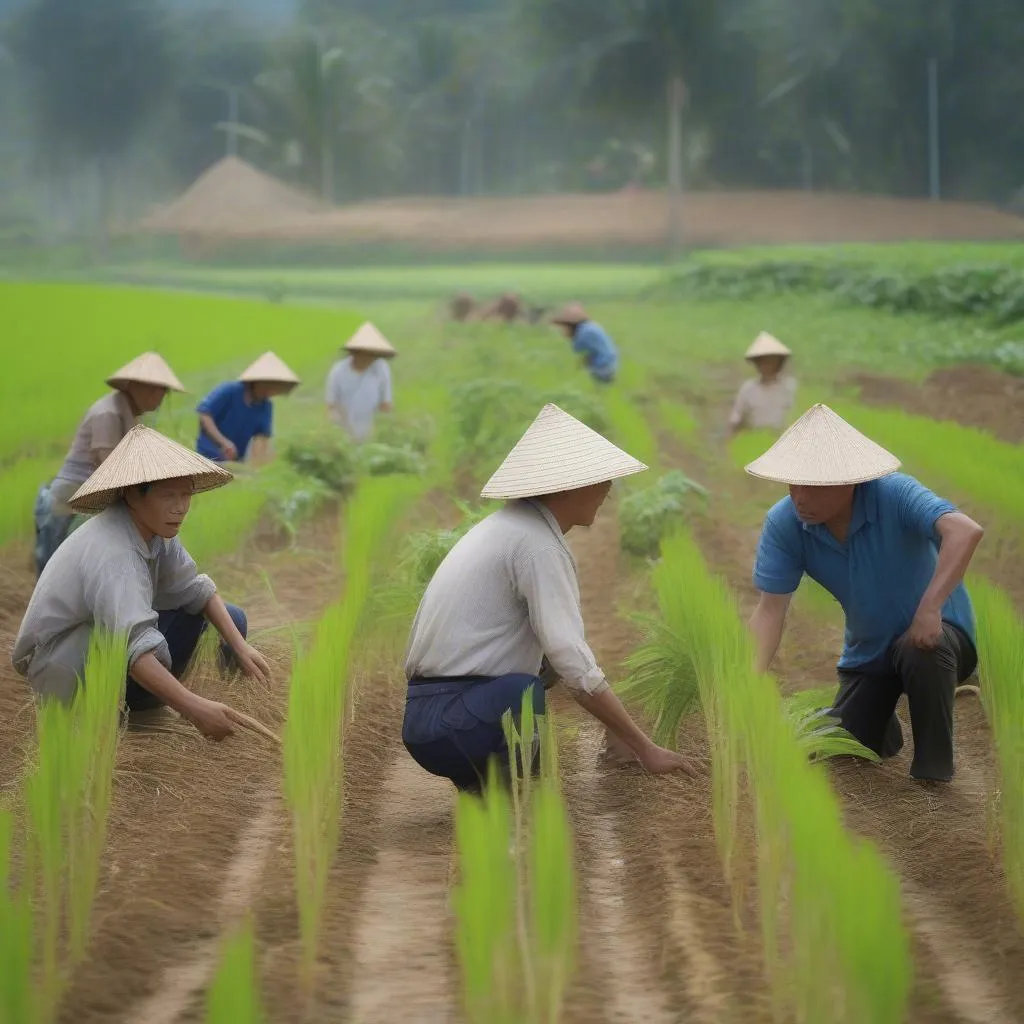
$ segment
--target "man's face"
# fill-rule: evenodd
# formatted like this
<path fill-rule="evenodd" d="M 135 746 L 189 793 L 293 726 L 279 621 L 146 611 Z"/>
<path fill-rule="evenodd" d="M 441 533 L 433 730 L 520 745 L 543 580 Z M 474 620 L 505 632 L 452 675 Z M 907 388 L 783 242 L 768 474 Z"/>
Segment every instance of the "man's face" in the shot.
<path fill-rule="evenodd" d="M 156 482 L 143 494 L 140 488 L 131 488 L 124 498 L 135 520 L 149 532 L 167 539 L 172 539 L 177 535 L 190 507 L 193 490 L 192 478 Z"/>
<path fill-rule="evenodd" d="M 130 393 L 136 407 L 141 414 L 153 412 L 158 409 L 167 393 L 167 388 L 148 384 L 133 383 L 130 388 Z"/>
<path fill-rule="evenodd" d="M 819 486 L 790 485 L 789 494 L 801 521 L 807 524 L 820 524 L 834 520 L 848 510 L 852 505 L 854 485 Z"/>
<path fill-rule="evenodd" d="M 763 356 L 754 360 L 756 366 L 762 378 L 767 380 L 774 379 L 780 372 L 785 361 L 784 356 L 774 355 L 769 356 Z"/>
<path fill-rule="evenodd" d="M 600 483 L 579 489 L 574 492 L 573 517 L 575 525 L 589 527 L 593 524 L 600 509 L 610 493 L 612 486 L 610 481 Z"/>

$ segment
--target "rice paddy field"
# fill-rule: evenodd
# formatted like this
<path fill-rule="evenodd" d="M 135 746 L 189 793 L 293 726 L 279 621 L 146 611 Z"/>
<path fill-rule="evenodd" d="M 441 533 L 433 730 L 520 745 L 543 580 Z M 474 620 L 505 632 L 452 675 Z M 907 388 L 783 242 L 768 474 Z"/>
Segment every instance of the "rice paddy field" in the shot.
<path fill-rule="evenodd" d="M 265 299 L 266 271 L 139 268 L 133 285 L 0 282 L 6 360 L 0 432 L 0 1017 L 2 1022 L 276 1022 L 840 1024 L 991 1024 L 1024 1020 L 1024 689 L 1024 389 L 999 360 L 1024 329 L 987 307 L 942 317 L 807 288 L 676 289 L 665 267 L 490 266 L 354 273 L 332 294 Z M 168 400 L 150 424 L 191 444 L 196 398 L 271 348 L 302 376 L 302 387 L 275 405 L 276 460 L 195 501 L 182 539 L 228 599 L 247 610 L 251 640 L 273 663 L 270 686 L 220 677 L 206 651 L 189 684 L 261 720 L 282 742 L 243 732 L 215 746 L 167 711 L 124 725 L 112 713 L 111 682 L 124 672 L 115 649 L 94 646 L 81 701 L 62 713 L 37 713 L 7 656 L 34 584 L 30 555 L 34 492 L 57 468 L 79 417 L 114 369 L 145 349 L 159 350 L 192 393 Z M 757 433 L 727 441 L 724 422 L 746 370 L 741 354 L 759 330 L 770 330 L 793 348 L 799 408 L 824 400 L 987 527 L 970 576 L 979 617 L 980 691 L 957 698 L 957 778 L 946 788 L 924 788 L 908 778 L 909 750 L 883 765 L 858 757 L 822 717 L 842 639 L 842 615 L 821 588 L 801 585 L 773 677 L 756 676 L 744 623 L 756 599 L 750 575 L 760 519 L 782 491 L 741 471 L 773 438 Z M 459 535 L 486 511 L 475 497 L 491 472 L 546 401 L 555 401 L 649 463 L 652 470 L 617 487 L 592 529 L 571 532 L 590 644 L 633 712 L 662 739 L 697 758 L 698 777 L 647 777 L 634 768 L 602 766 L 599 726 L 556 689 L 541 723 L 541 777 L 475 802 L 415 766 L 402 746 L 403 650 L 412 612 L 430 574 Z M 526 291 L 547 302 L 581 297 L 619 343 L 623 368 L 614 388 L 597 390 L 550 327 L 446 322 L 442 300 L 459 288 Z M 370 447 L 353 453 L 332 433 L 322 405 L 323 381 L 340 344 L 368 318 L 397 346 L 395 407 Z M 983 264 L 1017 272 L 1017 249 L 912 245 L 887 250 L 885 272 L 912 277 Z M 705 264 L 873 261 L 877 251 L 776 251 L 706 257 Z M 340 272 L 319 271 L 317 283 L 336 287 Z"/>

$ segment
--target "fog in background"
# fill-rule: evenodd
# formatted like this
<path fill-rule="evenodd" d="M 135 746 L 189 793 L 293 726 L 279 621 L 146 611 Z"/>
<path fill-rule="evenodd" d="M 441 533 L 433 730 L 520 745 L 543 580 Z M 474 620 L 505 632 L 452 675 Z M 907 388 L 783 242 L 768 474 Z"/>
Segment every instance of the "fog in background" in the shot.
<path fill-rule="evenodd" d="M 336 203 L 396 195 L 466 196 L 676 186 L 691 189 L 772 188 L 852 191 L 968 199 L 1020 206 L 1024 171 L 1024 0 L 543 0 L 138 0 L 0 0 L 0 238 L 63 238 L 128 221 L 178 193 L 227 152 Z"/>

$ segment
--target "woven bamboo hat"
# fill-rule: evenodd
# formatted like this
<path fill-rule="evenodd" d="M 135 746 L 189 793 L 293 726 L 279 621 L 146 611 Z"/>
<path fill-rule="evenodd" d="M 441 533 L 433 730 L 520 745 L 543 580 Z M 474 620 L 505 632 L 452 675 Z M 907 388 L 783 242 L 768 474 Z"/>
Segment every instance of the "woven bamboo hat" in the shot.
<path fill-rule="evenodd" d="M 126 383 L 140 383 L 160 387 L 183 393 L 185 389 L 167 363 L 158 353 L 146 352 L 131 361 L 106 379 L 105 383 L 112 388 L 119 388 Z"/>
<path fill-rule="evenodd" d="M 300 379 L 275 353 L 267 351 L 255 361 L 240 375 L 239 380 L 248 383 L 275 383 L 289 385 L 292 389 L 300 383 Z"/>
<path fill-rule="evenodd" d="M 581 303 L 577 302 L 571 302 L 563 307 L 551 318 L 551 322 L 556 324 L 575 325 L 579 324 L 589 319 L 587 312 Z"/>
<path fill-rule="evenodd" d="M 126 488 L 142 484 L 174 479 L 191 478 L 194 493 L 215 489 L 231 481 L 233 477 L 230 472 L 145 425 L 139 424 L 132 427 L 101 465 L 75 493 L 67 504 L 77 512 L 89 513 L 101 511 L 122 496 Z"/>
<path fill-rule="evenodd" d="M 624 452 L 599 434 L 554 404 L 546 404 L 484 488 L 480 497 L 495 499 L 510 499 L 532 497 L 572 490 L 628 476 L 649 469 L 646 465 Z"/>
<path fill-rule="evenodd" d="M 901 467 L 900 460 L 861 433 L 826 405 L 816 404 L 787 429 L 767 452 L 745 467 L 747 473 L 759 478 L 792 485 L 825 486 L 856 484 L 880 478 L 895 472 Z"/>
<path fill-rule="evenodd" d="M 755 360 L 762 357 L 773 356 L 789 357 L 792 351 L 772 335 L 766 332 L 761 332 L 745 353 L 745 360 Z"/>
<path fill-rule="evenodd" d="M 398 353 L 395 349 L 372 323 L 367 322 L 361 326 L 343 347 L 346 351 L 372 354 L 384 358 L 392 358 Z"/>

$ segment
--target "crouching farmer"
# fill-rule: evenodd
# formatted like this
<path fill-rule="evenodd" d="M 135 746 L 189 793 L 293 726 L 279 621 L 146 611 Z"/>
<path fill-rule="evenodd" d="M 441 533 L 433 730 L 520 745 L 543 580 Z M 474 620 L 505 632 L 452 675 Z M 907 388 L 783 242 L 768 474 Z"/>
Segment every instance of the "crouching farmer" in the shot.
<path fill-rule="evenodd" d="M 845 645 L 838 666 L 840 685 L 833 709 L 846 730 L 883 758 L 899 753 L 904 739 L 894 711 L 902 693 L 907 695 L 914 745 L 911 775 L 920 780 L 949 781 L 954 775 L 953 709 L 956 689 L 977 667 L 974 614 L 962 580 L 984 531 L 979 525 L 909 476 L 897 473 L 900 461 L 860 433 L 825 405 L 814 405 L 765 454 L 745 468 L 751 475 L 789 485 L 789 494 L 770 510 L 763 525 L 753 576 L 761 597 L 750 622 L 757 644 L 759 670 L 767 671 L 781 641 L 788 605 L 805 572 L 836 598 L 846 614 Z"/>
<path fill-rule="evenodd" d="M 531 686 L 534 711 L 545 712 L 545 682 L 540 678 L 544 661 L 550 668 L 550 684 L 559 678 L 579 704 L 606 727 L 606 753 L 616 759 L 636 760 L 652 774 L 693 769 L 683 756 L 655 745 L 635 724 L 609 686 L 585 638 L 575 562 L 564 537 L 574 526 L 591 526 L 611 487 L 611 481 L 648 468 L 554 405 L 546 405 L 484 489 L 481 497 L 505 499 L 506 505 L 475 526 L 453 547 L 428 585 L 413 622 L 406 663 L 408 689 L 402 739 L 413 758 L 428 772 L 451 780 L 460 791 L 479 792 L 492 756 L 506 769 L 508 753 L 500 718 L 510 709 L 517 718 L 524 694 Z"/>
<path fill-rule="evenodd" d="M 126 636 L 129 669 L 124 700 L 130 712 L 168 705 L 212 739 L 221 740 L 233 732 L 232 708 L 194 694 L 181 683 L 209 621 L 221 636 L 221 667 L 232 666 L 261 681 L 269 680 L 269 664 L 246 642 L 246 618 L 241 609 L 224 603 L 210 577 L 201 574 L 177 537 L 194 493 L 218 488 L 233 479 L 230 473 L 143 425 L 133 427 L 98 469 L 68 502 L 76 512 L 96 513 L 59 547 L 39 578 L 13 647 L 13 664 L 39 697 L 71 701 L 82 678 L 93 628 Z"/>

